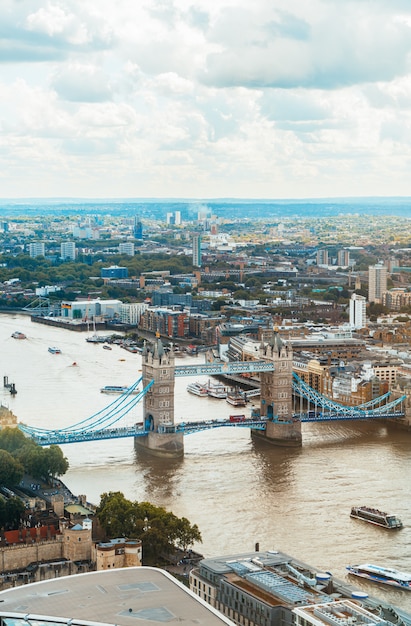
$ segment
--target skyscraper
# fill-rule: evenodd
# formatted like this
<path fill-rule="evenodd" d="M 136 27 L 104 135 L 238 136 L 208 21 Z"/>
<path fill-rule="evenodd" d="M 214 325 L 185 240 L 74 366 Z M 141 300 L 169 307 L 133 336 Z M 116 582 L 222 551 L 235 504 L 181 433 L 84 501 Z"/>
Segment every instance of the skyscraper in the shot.
<path fill-rule="evenodd" d="M 138 216 L 134 216 L 134 235 L 135 239 L 142 240 L 143 238 L 143 227 L 142 223 L 138 218 Z"/>
<path fill-rule="evenodd" d="M 382 263 L 384 262 L 380 262 L 373 266 L 369 266 L 368 276 L 369 282 L 368 297 L 368 301 L 371 302 L 381 303 L 382 299 L 382 293 L 387 290 L 387 267 Z"/>
<path fill-rule="evenodd" d="M 194 235 L 193 238 L 192 248 L 193 256 L 193 265 L 196 267 L 201 267 L 202 262 L 201 255 L 201 236 L 197 235 Z"/>
<path fill-rule="evenodd" d="M 349 323 L 352 329 L 360 329 L 366 327 L 366 299 L 365 297 L 355 293 L 353 293 L 350 300 L 349 307 Z"/>

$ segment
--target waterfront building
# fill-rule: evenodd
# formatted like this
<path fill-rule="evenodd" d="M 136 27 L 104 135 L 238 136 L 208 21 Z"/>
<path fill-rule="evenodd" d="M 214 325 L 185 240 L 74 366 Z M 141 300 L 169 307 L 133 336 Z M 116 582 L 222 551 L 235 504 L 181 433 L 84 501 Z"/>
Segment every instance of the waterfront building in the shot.
<path fill-rule="evenodd" d="M 63 260 L 70 260 L 74 261 L 76 257 L 76 247 L 74 242 L 62 242 L 61 245 L 61 249 L 60 258 Z"/>
<path fill-rule="evenodd" d="M 366 327 L 366 299 L 365 297 L 355 293 L 353 293 L 350 300 L 349 307 L 349 321 L 350 327 L 354 330 L 358 330 Z"/>
<path fill-rule="evenodd" d="M 123 242 L 119 244 L 119 253 L 121 254 L 125 254 L 130 256 L 134 256 L 135 252 L 135 247 L 133 242 Z"/>
<path fill-rule="evenodd" d="M 369 285 L 368 286 L 368 302 L 382 303 L 382 296 L 383 292 L 387 291 L 387 267 L 381 262 L 377 264 L 369 267 L 368 274 Z"/>
<path fill-rule="evenodd" d="M 93 300 L 62 301 L 61 306 L 62 317 L 78 320 L 91 320 L 99 318 L 112 319 L 119 316 L 122 303 L 120 300 L 106 300 L 97 299 Z"/>
<path fill-rule="evenodd" d="M 66 577 L 58 577 L 32 585 L 25 585 L 0 592 L 0 620 L 6 626 L 29 626 L 34 623 L 38 626 L 105 626 L 110 623 L 119 626 L 129 626 L 133 623 L 144 624 L 155 624 L 172 622 L 205 624 L 209 626 L 234 626 L 233 622 L 212 607 L 201 600 L 174 577 L 161 569 L 148 567 L 132 567 L 124 569 L 111 569 Z"/>
<path fill-rule="evenodd" d="M 193 235 L 192 246 L 192 252 L 193 266 L 197 267 L 201 267 L 202 263 L 201 250 L 201 236 L 197 235 L 195 235 L 194 237 Z"/>
<path fill-rule="evenodd" d="M 128 268 L 114 265 L 109 267 L 103 268 L 101 270 L 101 278 L 127 278 L 128 276 Z"/>
<path fill-rule="evenodd" d="M 332 575 L 318 570 L 284 553 L 277 551 L 257 552 L 210 558 L 201 560 L 198 567 L 191 570 L 189 578 L 190 588 L 195 594 L 238 624 L 250 626 L 309 626 L 327 626 L 338 624 L 342 626 L 351 626 L 354 622 L 362 626 L 389 626 L 401 622 L 395 608 L 379 600 L 372 599 L 349 584 L 334 579 Z M 411 617 L 405 615 L 407 622 Z"/>
<path fill-rule="evenodd" d="M 28 248 L 29 256 L 33 258 L 37 257 L 38 256 L 45 256 L 45 243 L 43 242 L 33 242 L 29 244 L 28 243 Z"/>
<path fill-rule="evenodd" d="M 121 323 L 129 325 L 133 325 L 137 326 L 139 323 L 142 315 L 149 307 L 148 303 L 141 303 L 122 303 L 119 308 L 119 315 Z"/>

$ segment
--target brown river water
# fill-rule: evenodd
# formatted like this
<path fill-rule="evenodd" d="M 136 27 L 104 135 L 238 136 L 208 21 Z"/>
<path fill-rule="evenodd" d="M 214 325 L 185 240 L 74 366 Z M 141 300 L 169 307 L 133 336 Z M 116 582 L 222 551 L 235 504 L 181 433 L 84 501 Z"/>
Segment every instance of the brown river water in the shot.
<path fill-rule="evenodd" d="M 253 550 L 257 541 L 263 550 L 278 549 L 344 580 L 348 563 L 370 562 L 411 572 L 411 434 L 377 422 L 341 422 L 303 425 L 303 446 L 299 449 L 282 449 L 251 441 L 249 430 L 244 428 L 223 428 L 190 435 L 185 438 L 185 457 L 174 461 L 139 456 L 131 439 L 62 445 L 62 449 L 70 464 L 70 469 L 63 479 L 74 494 L 86 494 L 89 501 L 98 504 L 102 492 L 121 491 L 130 500 L 150 501 L 198 524 L 204 542 L 195 548 L 206 556 L 229 555 Z M 16 384 L 16 397 L 0 386 L 0 401 L 15 413 L 19 421 L 42 428 L 59 428 L 79 422 L 107 406 L 114 398 L 101 393 L 100 388 L 105 385 L 131 385 L 141 374 L 141 357 L 116 346 L 110 351 L 86 342 L 86 334 L 40 325 L 24 315 L 1 314 L 0 319 L 0 374 Z M 237 411 L 223 400 L 196 397 L 186 391 L 187 383 L 195 379 L 177 378 L 175 387 L 176 421 L 224 418 Z M 372 506 L 398 515 L 405 525 L 401 531 L 387 531 L 348 517 L 353 504 Z M 350 581 L 373 596 L 379 597 L 411 612 L 411 592 L 387 589 L 351 577 Z M 139 404 L 126 419 L 125 425 L 142 420 L 142 408 Z M 12 339 L 11 334 L 17 330 L 26 333 L 27 340 Z M 55 355 L 48 352 L 48 346 L 58 346 L 63 353 Z M 199 362 L 202 357 L 183 359 L 180 363 Z"/>

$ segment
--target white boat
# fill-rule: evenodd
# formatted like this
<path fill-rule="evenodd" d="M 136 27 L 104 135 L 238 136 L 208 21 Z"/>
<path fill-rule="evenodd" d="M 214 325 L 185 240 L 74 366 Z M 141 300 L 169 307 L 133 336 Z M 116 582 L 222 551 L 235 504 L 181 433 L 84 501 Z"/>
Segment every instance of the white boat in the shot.
<path fill-rule="evenodd" d="M 61 354 L 61 350 L 59 348 L 55 347 L 49 347 L 48 350 L 50 353 L 55 354 Z"/>
<path fill-rule="evenodd" d="M 401 520 L 394 515 L 386 513 L 374 508 L 363 506 L 359 507 L 355 506 L 351 508 L 350 517 L 362 520 L 375 525 L 389 529 L 399 529 L 403 527 Z"/>
<path fill-rule="evenodd" d="M 130 388 L 126 386 L 116 385 L 106 385 L 100 389 L 101 393 L 110 394 L 121 394 L 126 393 L 135 394 L 133 395 L 140 393 L 138 389 L 139 388 L 136 388 L 130 391 Z"/>
<path fill-rule="evenodd" d="M 392 568 L 388 568 L 372 564 L 367 563 L 363 564 L 346 566 L 349 574 L 367 579 L 374 582 L 395 587 L 402 589 L 411 590 L 411 573 L 400 571 Z"/>
<path fill-rule="evenodd" d="M 192 394 L 197 396 L 206 397 L 208 394 L 207 387 L 198 382 L 194 382 L 187 385 L 187 391 Z"/>
<path fill-rule="evenodd" d="M 223 384 L 219 382 L 215 383 L 209 381 L 207 387 L 207 391 L 209 396 L 214 398 L 221 399 L 225 399 L 227 396 L 227 392 L 226 388 Z"/>
<path fill-rule="evenodd" d="M 239 406 L 243 407 L 246 406 L 246 400 L 243 394 L 236 389 L 235 390 L 231 390 L 227 393 L 226 400 L 227 402 L 233 406 Z"/>

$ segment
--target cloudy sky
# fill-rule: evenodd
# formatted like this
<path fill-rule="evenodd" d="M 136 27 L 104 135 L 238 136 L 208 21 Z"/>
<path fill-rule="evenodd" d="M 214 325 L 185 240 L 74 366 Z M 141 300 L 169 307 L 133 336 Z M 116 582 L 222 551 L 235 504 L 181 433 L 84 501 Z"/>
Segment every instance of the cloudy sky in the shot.
<path fill-rule="evenodd" d="M 295 198 L 336 196 L 411 195 L 411 0 L 0 0 L 0 197 L 66 197 Z"/>

